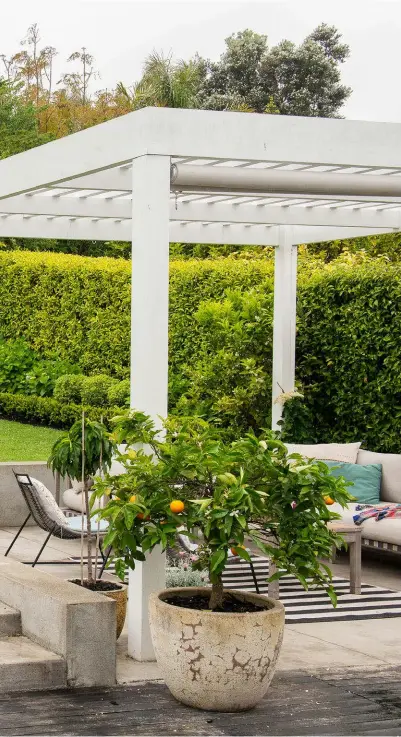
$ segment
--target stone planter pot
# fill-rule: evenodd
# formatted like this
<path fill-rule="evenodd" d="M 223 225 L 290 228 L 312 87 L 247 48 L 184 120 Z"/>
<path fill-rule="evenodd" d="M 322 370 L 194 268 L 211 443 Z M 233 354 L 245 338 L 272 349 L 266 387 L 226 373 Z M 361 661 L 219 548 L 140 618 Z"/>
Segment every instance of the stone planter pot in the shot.
<path fill-rule="evenodd" d="M 116 640 L 120 637 L 125 622 L 127 609 L 127 587 L 121 583 L 112 585 L 107 581 L 102 581 L 98 580 L 94 586 L 89 587 L 85 580 L 83 587 L 116 601 Z M 78 578 L 69 582 L 81 586 L 81 582 Z M 105 588 L 110 586 L 114 588 Z"/>
<path fill-rule="evenodd" d="M 284 626 L 284 606 L 279 602 L 253 593 L 231 592 L 237 599 L 250 602 L 261 607 L 260 611 L 247 613 L 224 613 L 184 608 L 173 604 L 175 596 L 210 595 L 210 588 L 191 588 L 168 589 L 150 596 L 149 607 L 151 632 L 156 658 L 166 684 L 174 697 L 186 705 L 207 710 L 232 712 L 246 710 L 255 706 L 265 695 L 274 673 L 282 642 Z"/>
<path fill-rule="evenodd" d="M 123 629 L 126 617 L 127 607 L 127 590 L 126 586 L 121 586 L 120 589 L 111 591 L 104 591 L 100 593 L 105 596 L 116 601 L 116 638 L 119 638 Z"/>

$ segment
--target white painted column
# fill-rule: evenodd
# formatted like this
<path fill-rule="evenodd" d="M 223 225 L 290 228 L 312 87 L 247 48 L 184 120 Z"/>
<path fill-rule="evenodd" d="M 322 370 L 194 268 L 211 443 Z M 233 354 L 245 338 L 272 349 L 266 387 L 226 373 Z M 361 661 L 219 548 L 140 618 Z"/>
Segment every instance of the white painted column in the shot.
<path fill-rule="evenodd" d="M 158 416 L 166 417 L 168 406 L 168 315 L 170 156 L 146 155 L 133 160 L 132 249 L 131 368 L 131 407 L 146 412 L 158 423 Z M 165 555 L 155 549 L 145 563 L 138 563 L 134 572 L 130 570 L 129 583 L 128 625 L 128 654 L 138 660 L 155 660 L 148 621 L 148 600 L 150 592 L 165 588 Z"/>
<path fill-rule="evenodd" d="M 296 333 L 296 301 L 297 279 L 297 246 L 293 244 L 293 230 L 291 226 L 279 226 L 279 242 L 275 250 L 274 297 L 273 352 L 272 389 L 272 429 L 279 429 L 278 421 L 282 418 L 282 405 L 275 401 L 282 391 L 286 392 L 294 390 L 295 384 L 295 355 Z"/>

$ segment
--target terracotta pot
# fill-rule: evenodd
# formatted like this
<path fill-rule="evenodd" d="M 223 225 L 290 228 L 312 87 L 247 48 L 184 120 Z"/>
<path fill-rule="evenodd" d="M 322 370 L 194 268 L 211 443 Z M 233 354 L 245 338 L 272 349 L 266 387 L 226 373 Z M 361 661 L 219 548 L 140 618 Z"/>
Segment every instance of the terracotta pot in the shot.
<path fill-rule="evenodd" d="M 117 590 L 104 591 L 100 591 L 97 593 L 102 593 L 103 595 L 116 601 L 116 638 L 119 638 L 123 629 L 125 621 L 127 608 L 127 589 L 125 586 L 121 586 L 121 588 Z"/>
<path fill-rule="evenodd" d="M 210 588 L 191 588 L 167 589 L 151 595 L 149 604 L 151 632 L 156 658 L 166 684 L 175 698 L 185 704 L 197 708 L 220 711 L 242 711 L 254 707 L 266 693 L 274 673 L 282 643 L 284 627 L 284 606 L 279 602 L 257 594 L 231 591 L 235 598 L 260 606 L 260 611 L 245 613 L 224 613 L 180 607 L 173 604 L 175 596 L 191 597 L 197 594 L 210 596 Z"/>

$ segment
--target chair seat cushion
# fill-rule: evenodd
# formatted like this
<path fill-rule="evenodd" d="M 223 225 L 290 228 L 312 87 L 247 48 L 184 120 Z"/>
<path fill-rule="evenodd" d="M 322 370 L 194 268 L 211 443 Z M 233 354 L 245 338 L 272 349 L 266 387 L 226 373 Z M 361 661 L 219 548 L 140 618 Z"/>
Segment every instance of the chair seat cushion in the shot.
<path fill-rule="evenodd" d="M 67 518 L 67 527 L 74 532 L 80 533 L 83 528 L 86 535 L 87 525 L 87 520 L 86 516 L 79 515 L 73 517 Z M 95 535 L 98 531 L 104 534 L 108 528 L 108 522 L 105 520 L 99 520 L 99 526 L 96 518 L 91 518 L 91 532 Z"/>
<path fill-rule="evenodd" d="M 365 520 L 361 525 L 362 531 L 362 538 L 398 545 L 401 545 L 401 518 L 385 518 L 379 521 L 372 519 Z M 344 509 L 336 503 L 330 506 L 330 510 L 341 515 L 341 521 L 347 524 L 354 524 L 353 520 L 353 516 L 356 512 L 357 503 L 351 503 Z"/>

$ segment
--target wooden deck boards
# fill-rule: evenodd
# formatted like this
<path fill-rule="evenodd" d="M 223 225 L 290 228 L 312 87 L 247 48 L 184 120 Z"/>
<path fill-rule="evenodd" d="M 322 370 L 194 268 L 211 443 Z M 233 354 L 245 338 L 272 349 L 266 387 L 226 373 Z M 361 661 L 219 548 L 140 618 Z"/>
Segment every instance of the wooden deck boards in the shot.
<path fill-rule="evenodd" d="M 164 684 L 152 683 L 106 689 L 70 690 L 16 694 L 4 694 L 0 696 L 0 735 L 13 737 L 19 735 L 162 735 L 170 736 L 265 735 L 401 735 L 401 669 L 393 668 L 385 672 L 362 674 L 344 674 L 344 678 L 331 678 L 329 673 L 322 677 L 303 674 L 283 673 L 276 676 L 264 701 L 251 712 L 228 714 L 199 711 L 182 706 L 172 698 Z"/>

